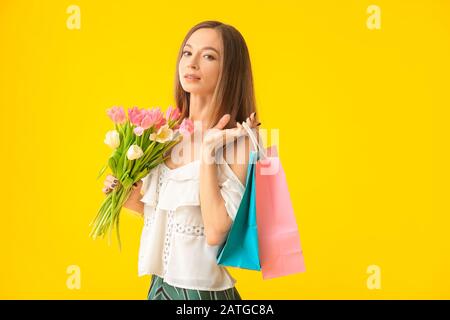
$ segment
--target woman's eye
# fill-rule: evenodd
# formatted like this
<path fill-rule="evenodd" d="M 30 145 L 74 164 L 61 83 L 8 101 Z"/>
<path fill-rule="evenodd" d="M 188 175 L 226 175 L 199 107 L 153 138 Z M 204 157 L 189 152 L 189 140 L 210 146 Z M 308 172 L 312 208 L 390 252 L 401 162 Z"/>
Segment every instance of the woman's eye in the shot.
<path fill-rule="evenodd" d="M 215 59 L 214 56 L 210 55 L 204 55 L 204 57 L 210 57 L 206 59 L 210 60 L 214 60 Z M 190 53 L 189 54 L 191 53 L 188 51 L 183 51 L 182 54 L 184 57 L 186 53 Z"/>

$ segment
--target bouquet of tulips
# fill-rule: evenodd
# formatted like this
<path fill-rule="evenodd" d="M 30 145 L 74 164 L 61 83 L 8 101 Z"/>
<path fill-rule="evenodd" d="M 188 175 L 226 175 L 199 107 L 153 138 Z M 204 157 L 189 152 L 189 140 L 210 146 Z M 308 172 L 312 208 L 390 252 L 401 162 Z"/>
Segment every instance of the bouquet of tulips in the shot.
<path fill-rule="evenodd" d="M 140 109 L 136 107 L 128 110 L 128 119 L 122 107 L 113 107 L 107 110 L 108 115 L 114 123 L 115 129 L 107 132 L 104 141 L 113 151 L 106 164 L 100 171 L 97 179 L 101 177 L 108 166 L 113 175 L 118 178 L 122 187 L 114 190 L 107 195 L 103 201 L 95 218 L 91 223 L 92 229 L 90 236 L 94 238 L 108 234 L 110 244 L 112 229 L 116 227 L 119 248 L 121 248 L 119 225 L 119 220 L 121 208 L 131 193 L 133 184 L 143 178 L 155 167 L 165 160 L 165 153 L 179 142 L 183 136 L 191 133 L 193 129 L 193 123 L 186 118 L 179 125 L 180 109 L 169 106 L 165 114 L 159 108 L 147 109 Z"/>

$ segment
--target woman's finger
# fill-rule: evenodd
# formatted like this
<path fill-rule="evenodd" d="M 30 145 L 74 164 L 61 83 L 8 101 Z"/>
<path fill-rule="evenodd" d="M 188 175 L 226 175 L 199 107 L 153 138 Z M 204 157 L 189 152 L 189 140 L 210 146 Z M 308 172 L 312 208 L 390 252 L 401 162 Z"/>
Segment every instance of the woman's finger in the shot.
<path fill-rule="evenodd" d="M 115 182 L 116 184 L 118 181 L 118 179 L 112 175 L 108 175 L 106 178 L 106 180 L 110 181 L 111 183 Z"/>
<path fill-rule="evenodd" d="M 133 184 L 133 187 L 134 189 L 141 188 L 141 187 L 143 183 L 143 181 L 141 180 L 138 181 Z"/>
<path fill-rule="evenodd" d="M 104 185 L 105 183 L 105 187 L 106 186 L 111 189 L 113 189 L 118 186 L 118 182 L 116 183 L 117 182 L 112 182 L 112 183 L 108 181 L 105 181 Z"/>
<path fill-rule="evenodd" d="M 252 127 L 252 123 L 249 117 L 248 119 L 247 117 L 246 121 L 245 121 L 249 128 L 250 127 L 251 128 Z"/>
<path fill-rule="evenodd" d="M 258 122 L 257 122 L 255 117 L 254 117 L 252 118 L 251 118 L 249 122 L 246 124 L 248 124 L 250 128 L 255 128 L 259 125 Z M 254 113 L 253 116 L 255 115 Z"/>

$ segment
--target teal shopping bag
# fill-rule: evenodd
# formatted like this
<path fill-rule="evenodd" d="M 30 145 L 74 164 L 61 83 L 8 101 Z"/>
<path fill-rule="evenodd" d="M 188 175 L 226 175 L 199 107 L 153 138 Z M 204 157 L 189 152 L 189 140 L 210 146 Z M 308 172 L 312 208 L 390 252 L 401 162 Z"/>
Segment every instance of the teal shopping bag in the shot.
<path fill-rule="evenodd" d="M 246 180 L 246 187 L 239 207 L 236 216 L 228 234 L 227 239 L 218 251 L 217 262 L 220 265 L 255 270 L 261 270 L 259 257 L 257 228 L 256 219 L 256 195 L 255 166 L 258 156 L 257 152 L 251 151 Z"/>

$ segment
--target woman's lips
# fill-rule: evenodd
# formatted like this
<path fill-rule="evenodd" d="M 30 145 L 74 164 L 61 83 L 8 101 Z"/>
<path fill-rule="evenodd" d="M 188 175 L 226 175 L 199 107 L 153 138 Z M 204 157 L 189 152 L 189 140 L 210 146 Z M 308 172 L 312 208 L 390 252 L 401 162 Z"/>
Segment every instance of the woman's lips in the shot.
<path fill-rule="evenodd" d="M 189 81 L 196 81 L 200 80 L 200 78 L 191 76 L 185 76 L 184 78 Z"/>
<path fill-rule="evenodd" d="M 199 79 L 200 77 L 193 73 L 191 74 L 187 73 L 183 76 L 186 78 L 187 77 L 195 78 Z"/>

